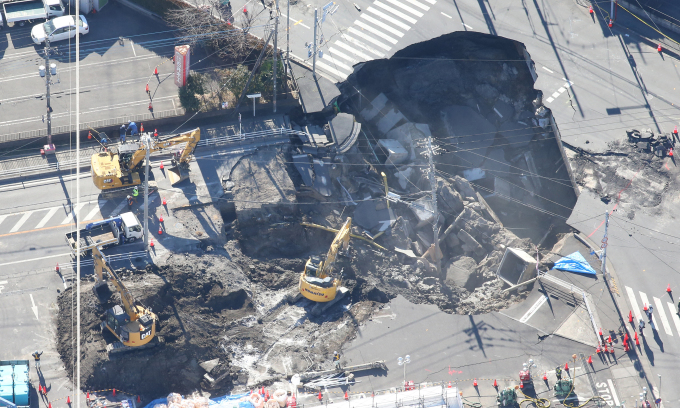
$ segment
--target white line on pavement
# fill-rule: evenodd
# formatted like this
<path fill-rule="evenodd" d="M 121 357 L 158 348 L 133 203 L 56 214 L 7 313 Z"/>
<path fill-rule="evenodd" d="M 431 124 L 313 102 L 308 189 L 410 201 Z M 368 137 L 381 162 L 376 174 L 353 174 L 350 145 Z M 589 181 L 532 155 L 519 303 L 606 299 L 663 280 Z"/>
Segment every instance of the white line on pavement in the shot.
<path fill-rule="evenodd" d="M 470 26 L 464 23 L 463 22 L 463 26 L 464 26 L 469 29 L 472 30 L 474 29 Z"/>
<path fill-rule="evenodd" d="M 417 16 L 418 17 L 423 17 L 424 14 L 414 9 L 399 2 L 395 0 L 385 0 L 390 3 L 391 3 L 412 14 Z"/>
<path fill-rule="evenodd" d="M 8 215 L 0 215 L 0 225 L 5 219 L 5 217 L 6 219 Z"/>
<path fill-rule="evenodd" d="M 417 20 L 401 12 L 396 10 L 392 7 L 380 2 L 381 1 L 375 1 L 374 5 L 384 9 L 401 18 L 404 20 L 409 22 L 413 24 L 416 24 Z"/>
<path fill-rule="evenodd" d="M 35 211 L 27 211 L 12 228 L 9 233 L 13 233 L 19 230 L 21 227 L 33 213 Z"/>
<path fill-rule="evenodd" d="M 609 386 L 612 397 L 614 400 L 615 406 L 619 406 L 620 404 L 617 394 L 612 381 L 613 380 L 609 379 L 607 381 Z"/>
<path fill-rule="evenodd" d="M 316 65 L 326 71 L 338 77 L 338 79 L 343 79 L 347 78 L 348 74 L 344 73 L 333 68 L 327 65 L 320 61 L 316 61 Z"/>
<path fill-rule="evenodd" d="M 557 98 L 560 94 L 559 92 L 555 92 L 551 95 L 553 98 Z"/>
<path fill-rule="evenodd" d="M 399 37 L 403 37 L 404 33 L 403 33 L 384 23 L 383 23 L 367 14 L 362 14 L 361 17 L 371 22 L 375 25 L 380 27 L 386 30 Z"/>
<path fill-rule="evenodd" d="M 673 303 L 668 302 L 668 309 L 669 307 L 671 317 L 674 323 L 679 334 L 680 334 L 680 318 L 676 312 L 675 307 Z"/>
<path fill-rule="evenodd" d="M 649 306 L 651 305 L 648 300 L 647 295 L 643 292 L 639 291 L 640 297 L 644 304 Z M 654 327 L 658 330 L 658 326 L 654 315 L 652 314 L 652 322 Z"/>
<path fill-rule="evenodd" d="M 366 61 L 369 61 L 374 59 L 374 58 L 362 53 L 362 52 L 358 51 L 354 48 L 353 48 L 341 41 L 336 41 L 336 43 L 335 44 L 342 48 L 346 49 L 345 50 L 349 51 L 358 57 Z M 347 37 L 344 38 L 347 39 Z"/>
<path fill-rule="evenodd" d="M 127 199 L 124 199 L 112 212 L 110 216 L 110 217 L 114 217 L 120 214 L 120 213 L 123 208 L 127 203 Z"/>
<path fill-rule="evenodd" d="M 673 333 L 665 312 L 665 310 L 662 303 L 660 299 L 656 297 L 653 297 L 659 315 L 663 326 L 665 331 L 669 336 L 673 336 Z"/>
<path fill-rule="evenodd" d="M 405 0 L 408 2 L 426 11 L 428 11 L 430 7 L 427 6 L 415 0 Z"/>
<path fill-rule="evenodd" d="M 551 70 L 544 66 L 542 68 L 550 73 L 554 73 L 555 72 Z"/>
<path fill-rule="evenodd" d="M 82 221 L 87 221 L 91 219 L 98 213 L 100 209 L 100 205 L 99 204 L 93 208 L 86 216 Z"/>
<path fill-rule="evenodd" d="M 523 323 L 527 322 L 538 310 L 547 300 L 547 296 L 544 295 L 539 298 L 531 307 L 522 317 L 519 321 Z"/>
<path fill-rule="evenodd" d="M 372 33 L 376 35 L 393 44 L 395 44 L 399 41 L 385 34 L 379 30 L 367 24 L 360 20 L 356 20 L 355 24 L 363 29 Z M 382 48 L 388 50 L 392 47 L 386 46 Z M 380 46 L 379 42 L 375 43 Z"/>
<path fill-rule="evenodd" d="M 137 57 L 137 55 L 135 49 L 133 40 L 129 39 L 130 43 L 134 56 Z"/>
<path fill-rule="evenodd" d="M 632 310 L 635 316 L 636 322 L 635 320 L 636 325 L 638 323 L 641 317 L 641 313 L 637 302 L 635 296 L 633 289 L 627 286 L 625 286 L 625 288 L 629 298 L 631 304 Z"/>
<path fill-rule="evenodd" d="M 384 58 L 385 55 L 379 51 L 378 51 L 371 47 L 356 39 L 345 34 L 343 34 L 343 38 L 344 40 L 362 48 L 376 55 L 380 58 Z M 371 58 L 369 59 L 373 59 L 375 58 Z M 353 30 L 356 31 L 358 30 Z"/>
<path fill-rule="evenodd" d="M 565 91 L 567 90 L 563 87 L 560 87 L 557 92 L 561 93 L 560 94 L 564 92 Z"/>
<path fill-rule="evenodd" d="M 386 14 L 378 10 L 373 7 L 368 7 L 367 11 L 374 14 L 383 19 L 390 22 L 395 25 L 405 30 L 409 30 L 411 26 L 409 26 L 394 18 L 393 18 Z M 361 15 L 364 16 L 366 15 Z"/>
<path fill-rule="evenodd" d="M 546 100 L 547 103 L 551 103 L 553 100 L 554 102 L 554 98 L 550 97 L 549 96 Z"/>
<path fill-rule="evenodd" d="M 333 47 L 329 47 L 329 54 L 330 54 L 334 57 L 339 57 L 344 59 L 348 61 L 353 65 L 359 62 L 351 57 L 339 51 Z"/>
<path fill-rule="evenodd" d="M 54 207 L 50 209 L 40 222 L 36 225 L 35 229 L 38 229 L 43 227 L 56 212 L 57 211 L 63 207 Z"/>
<path fill-rule="evenodd" d="M 356 29 L 352 27 L 348 27 L 348 32 L 352 33 L 352 34 L 362 38 L 380 47 L 387 51 L 391 50 L 391 46 L 389 46 L 377 40 L 361 31 Z M 359 23 L 358 20 L 357 23 Z M 395 42 L 396 44 L 396 39 Z"/>
<path fill-rule="evenodd" d="M 71 211 L 61 224 L 62 225 L 70 223 L 76 218 L 79 212 L 83 207 L 86 203 L 80 203 Z"/>
<path fill-rule="evenodd" d="M 70 253 L 62 253 L 64 254 L 59 254 L 42 257 L 29 259 L 25 259 L 17 261 L 9 262 L 0 264 L 0 266 L 3 266 L 16 264 L 20 263 L 31 262 L 39 260 L 54 258 L 58 257 L 69 256 L 72 254 Z"/>
<path fill-rule="evenodd" d="M 451 19 L 452 17 L 447 14 L 443 12 L 441 12 L 441 14 Z"/>

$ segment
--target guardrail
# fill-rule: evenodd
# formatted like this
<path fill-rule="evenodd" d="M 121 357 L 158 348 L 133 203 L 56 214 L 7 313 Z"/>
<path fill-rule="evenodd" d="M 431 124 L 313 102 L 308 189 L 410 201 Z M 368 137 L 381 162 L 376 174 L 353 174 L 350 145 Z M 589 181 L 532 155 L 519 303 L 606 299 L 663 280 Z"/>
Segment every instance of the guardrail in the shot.
<path fill-rule="evenodd" d="M 216 137 L 199 141 L 196 147 L 202 147 L 234 145 L 240 145 L 246 143 L 254 143 L 261 139 L 262 143 L 275 138 L 280 138 L 300 135 L 304 135 L 304 132 L 291 129 L 280 128 L 278 129 L 270 129 L 254 132 Z M 59 171 L 72 169 L 79 165 L 79 167 L 89 167 L 90 163 L 90 155 L 80 159 L 79 163 L 77 159 L 56 160 L 56 162 L 13 169 L 6 169 L 0 174 L 0 178 L 9 178 L 40 173 Z M 156 154 L 167 154 L 168 149 L 153 153 Z M 179 148 L 186 144 L 182 143 L 172 147 Z"/>

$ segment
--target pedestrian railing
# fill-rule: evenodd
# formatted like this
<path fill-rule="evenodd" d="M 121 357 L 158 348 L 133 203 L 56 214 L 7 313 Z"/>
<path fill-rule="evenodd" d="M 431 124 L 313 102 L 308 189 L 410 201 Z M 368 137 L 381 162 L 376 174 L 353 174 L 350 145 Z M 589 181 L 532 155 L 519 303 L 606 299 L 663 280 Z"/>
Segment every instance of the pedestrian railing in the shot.
<path fill-rule="evenodd" d="M 598 327 L 596 322 L 591 308 L 587 298 L 587 293 L 582 289 L 568 282 L 562 280 L 556 277 L 546 274 L 542 274 L 540 278 L 551 282 L 560 286 L 566 289 L 582 298 L 585 305 L 596 337 L 598 342 L 600 341 Z"/>

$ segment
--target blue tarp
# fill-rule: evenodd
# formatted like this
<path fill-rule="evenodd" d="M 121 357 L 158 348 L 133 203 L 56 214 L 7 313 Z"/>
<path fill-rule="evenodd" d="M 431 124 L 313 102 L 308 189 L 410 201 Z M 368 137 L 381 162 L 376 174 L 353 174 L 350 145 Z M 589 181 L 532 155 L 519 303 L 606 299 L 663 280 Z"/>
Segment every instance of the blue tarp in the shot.
<path fill-rule="evenodd" d="M 221 403 L 225 401 L 230 401 L 237 400 L 245 396 L 249 395 L 249 393 L 243 393 L 239 394 L 227 395 L 221 397 L 211 398 L 210 401 L 210 405 L 216 405 Z M 152 401 L 143 408 L 153 408 L 157 404 L 167 404 L 167 398 L 160 398 Z"/>
<path fill-rule="evenodd" d="M 592 275 L 596 275 L 597 273 L 589 264 L 583 256 L 577 251 L 567 256 L 562 258 L 556 262 L 553 268 L 554 269 L 571 272 Z"/>

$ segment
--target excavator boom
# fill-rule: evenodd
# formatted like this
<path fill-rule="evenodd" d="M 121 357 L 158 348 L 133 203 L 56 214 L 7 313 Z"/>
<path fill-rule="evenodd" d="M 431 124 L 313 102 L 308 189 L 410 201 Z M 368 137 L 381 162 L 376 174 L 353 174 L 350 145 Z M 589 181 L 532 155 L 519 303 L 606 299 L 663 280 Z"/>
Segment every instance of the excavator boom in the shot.
<path fill-rule="evenodd" d="M 103 254 L 99 248 L 95 246 L 92 250 L 92 255 L 94 260 L 95 272 L 97 277 L 96 280 L 95 287 L 98 287 L 106 283 L 104 280 L 104 270 L 120 295 L 122 300 L 123 306 L 131 321 L 137 320 L 138 316 L 134 303 L 134 299 L 129 291 L 122 282 L 120 278 L 114 270 L 110 268 Z"/>

